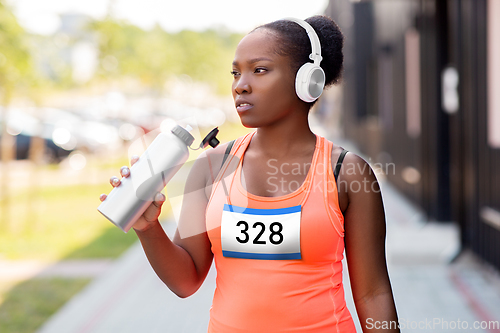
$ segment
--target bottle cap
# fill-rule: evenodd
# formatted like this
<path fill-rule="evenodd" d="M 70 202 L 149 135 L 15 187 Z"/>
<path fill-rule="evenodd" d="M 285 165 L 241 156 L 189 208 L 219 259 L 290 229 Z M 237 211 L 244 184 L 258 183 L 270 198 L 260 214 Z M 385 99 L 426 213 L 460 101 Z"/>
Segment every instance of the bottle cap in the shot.
<path fill-rule="evenodd" d="M 216 137 L 219 131 L 217 127 L 216 127 L 203 139 L 201 145 L 200 143 L 200 148 L 205 148 L 209 145 L 213 148 L 215 148 L 220 142 Z"/>
<path fill-rule="evenodd" d="M 178 137 L 188 146 L 189 146 L 193 143 L 194 139 L 194 137 L 185 129 L 179 125 L 176 125 L 171 131 L 172 133 Z"/>

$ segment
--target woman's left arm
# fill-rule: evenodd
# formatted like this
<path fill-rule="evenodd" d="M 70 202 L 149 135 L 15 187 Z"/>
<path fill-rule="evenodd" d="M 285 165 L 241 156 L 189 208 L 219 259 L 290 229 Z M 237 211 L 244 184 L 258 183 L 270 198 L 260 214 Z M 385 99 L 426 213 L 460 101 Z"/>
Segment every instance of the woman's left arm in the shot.
<path fill-rule="evenodd" d="M 343 172 L 339 176 L 339 188 L 347 194 L 347 206 L 344 211 L 345 246 L 350 280 L 354 301 L 363 332 L 399 332 L 397 314 L 386 264 L 385 243 L 386 229 L 384 208 L 379 185 L 374 173 L 368 163 L 355 154 L 349 153 L 345 158 L 342 168 Z"/>

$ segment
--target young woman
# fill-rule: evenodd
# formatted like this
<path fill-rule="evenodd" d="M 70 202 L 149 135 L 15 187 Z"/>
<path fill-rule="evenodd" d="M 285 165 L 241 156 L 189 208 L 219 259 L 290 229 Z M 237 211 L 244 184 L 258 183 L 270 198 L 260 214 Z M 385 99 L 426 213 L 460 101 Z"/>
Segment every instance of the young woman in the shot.
<path fill-rule="evenodd" d="M 217 270 L 217 285 L 211 310 L 209 332 L 355 332 L 353 321 L 345 304 L 341 262 L 345 248 L 351 285 L 357 312 L 364 332 L 396 325 L 397 316 L 386 265 L 385 250 L 385 215 L 378 184 L 373 172 L 364 160 L 351 152 L 344 156 L 343 165 L 349 172 L 339 172 L 337 180 L 334 171 L 344 155 L 342 148 L 313 133 L 308 125 L 308 113 L 315 99 L 296 92 L 296 74 L 303 64 L 312 62 L 310 56 L 314 52 L 315 38 L 306 32 L 305 24 L 291 20 L 280 20 L 257 28 L 243 38 L 236 49 L 232 72 L 234 78 L 232 89 L 236 109 L 243 125 L 257 130 L 234 141 L 229 158 L 221 165 L 228 144 L 204 152 L 196 161 L 187 180 L 178 229 L 171 241 L 157 221 L 165 196 L 159 192 L 154 201 L 133 226 L 153 268 L 165 284 L 180 297 L 188 297 L 202 285 L 214 258 Z M 315 16 L 306 20 L 318 35 L 322 58 L 321 65 L 326 77 L 326 86 L 336 83 L 341 76 L 343 36 L 337 25 L 326 16 Z M 129 168 L 123 167 L 120 172 L 124 178 L 130 175 Z M 309 87 L 311 95 L 317 94 L 314 81 Z M 112 186 L 119 186 L 118 177 L 111 180 Z M 385 331 L 399 332 L 395 329 Z"/>

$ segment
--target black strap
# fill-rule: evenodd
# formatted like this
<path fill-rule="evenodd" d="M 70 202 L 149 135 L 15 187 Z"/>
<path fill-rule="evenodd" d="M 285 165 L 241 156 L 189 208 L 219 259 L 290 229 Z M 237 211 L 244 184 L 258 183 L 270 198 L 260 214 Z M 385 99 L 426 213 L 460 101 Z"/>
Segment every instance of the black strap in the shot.
<path fill-rule="evenodd" d="M 340 172 L 341 167 L 345 156 L 348 152 L 347 150 L 343 149 L 343 150 L 339 156 L 338 161 L 337 159 L 336 166 L 334 172 L 335 182 L 337 183 L 338 176 Z"/>
<path fill-rule="evenodd" d="M 223 159 L 221 165 L 221 169 L 227 159 L 233 146 L 235 142 L 235 140 L 232 140 L 228 145 L 225 151 Z"/>
<path fill-rule="evenodd" d="M 225 151 L 221 166 L 221 170 L 223 166 L 230 153 L 231 150 L 235 142 L 235 140 L 232 140 L 228 145 Z M 222 178 L 221 181 L 226 197 L 228 197 L 229 196 L 228 191 L 226 187 L 225 182 Z M 220 169 L 219 174 L 221 171 Z"/>

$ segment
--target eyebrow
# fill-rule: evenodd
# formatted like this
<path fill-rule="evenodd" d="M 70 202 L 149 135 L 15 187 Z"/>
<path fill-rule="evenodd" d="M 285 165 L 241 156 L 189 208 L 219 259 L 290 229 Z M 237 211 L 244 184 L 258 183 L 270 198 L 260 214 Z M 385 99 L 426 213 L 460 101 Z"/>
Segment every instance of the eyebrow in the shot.
<path fill-rule="evenodd" d="M 249 64 L 253 64 L 260 61 L 272 61 L 272 59 L 265 57 L 258 57 L 260 58 L 255 58 L 248 61 L 246 62 Z M 232 64 L 236 66 L 237 64 L 238 66 L 238 62 L 234 60 Z"/>

